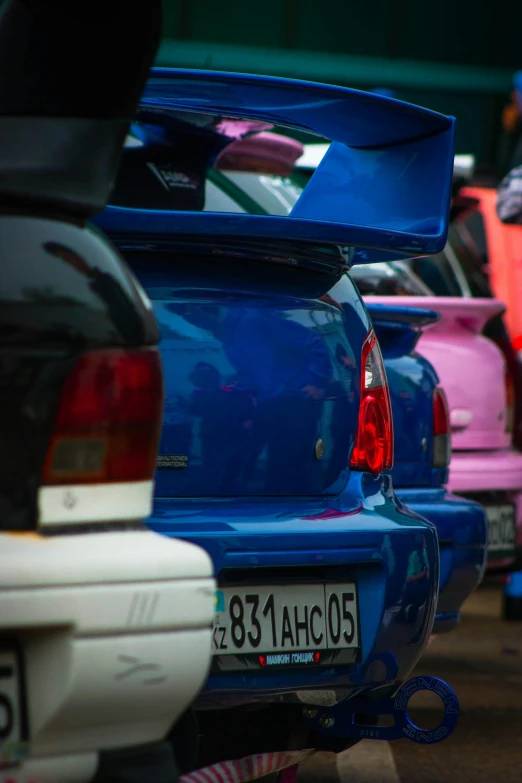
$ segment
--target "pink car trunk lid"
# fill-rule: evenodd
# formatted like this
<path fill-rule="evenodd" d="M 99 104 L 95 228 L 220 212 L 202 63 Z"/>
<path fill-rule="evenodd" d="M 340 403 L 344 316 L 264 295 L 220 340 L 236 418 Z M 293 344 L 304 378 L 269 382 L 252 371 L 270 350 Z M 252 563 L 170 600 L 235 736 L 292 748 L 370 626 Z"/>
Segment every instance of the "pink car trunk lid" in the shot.
<path fill-rule="evenodd" d="M 423 306 L 441 313 L 440 321 L 425 328 L 417 346 L 418 351 L 432 363 L 448 398 L 453 450 L 476 450 L 505 448 L 511 446 L 511 433 L 507 431 L 507 405 L 505 379 L 505 361 L 502 353 L 494 343 L 480 334 L 486 323 L 493 317 L 504 311 L 504 303 L 493 299 L 435 297 L 393 297 L 394 304 L 416 307 Z M 366 302 L 382 302 L 383 297 L 365 297 Z"/>
<path fill-rule="evenodd" d="M 297 159 L 302 155 L 304 145 L 293 139 L 276 133 L 260 132 L 252 136 L 248 136 L 232 143 L 221 153 L 215 164 L 216 168 L 224 170 L 248 170 L 252 169 L 257 172 L 261 172 L 266 169 L 271 172 L 286 175 L 290 174 Z"/>

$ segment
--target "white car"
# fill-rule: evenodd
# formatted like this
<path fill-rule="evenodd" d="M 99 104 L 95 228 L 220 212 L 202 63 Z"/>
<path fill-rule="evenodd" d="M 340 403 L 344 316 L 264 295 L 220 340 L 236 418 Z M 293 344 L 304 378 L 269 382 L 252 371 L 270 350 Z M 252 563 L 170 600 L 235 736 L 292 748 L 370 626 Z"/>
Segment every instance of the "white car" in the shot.
<path fill-rule="evenodd" d="M 156 535 L 143 525 L 151 511 L 158 444 L 163 412 L 162 364 L 157 347 L 159 334 L 148 298 L 114 249 L 85 221 L 105 206 L 116 174 L 122 142 L 158 44 L 161 25 L 161 2 L 148 2 L 122 20 L 120 3 L 87 4 L 91 17 L 101 15 L 98 24 L 77 24 L 82 4 L 12 1 L 0 18 L 4 79 L 1 122 L 0 293 L 0 783 L 85 783 L 90 780 L 129 779 L 128 767 L 144 770 L 143 780 L 153 779 L 156 768 L 178 774 L 166 735 L 203 685 L 210 664 L 214 585 L 210 557 L 196 546 Z"/>
<path fill-rule="evenodd" d="M 144 524 L 151 511 L 158 440 L 163 414 L 162 368 L 149 300 L 115 253 L 93 230 L 49 220 L 0 216 L 0 237 L 10 250 L 10 286 L 0 289 L 2 319 L 19 340 L 0 356 L 0 388 L 0 662 L 0 782 L 81 783 L 91 780 L 100 765 L 122 763 L 122 750 L 161 742 L 204 684 L 210 663 L 214 594 L 213 566 L 207 553 L 190 543 L 167 539 L 147 529 Z M 43 299 L 22 298 L 28 278 L 25 262 L 31 263 L 33 289 L 44 292 Z"/>
<path fill-rule="evenodd" d="M 127 747 L 160 740 L 195 697 L 206 676 L 210 660 L 211 626 L 214 604 L 214 585 L 210 559 L 202 549 L 180 540 L 167 540 L 149 531 L 122 531 L 43 537 L 36 535 L 3 535 L 0 548 L 0 581 L 2 645 L 0 649 L 0 706 L 1 758 L 4 765 L 26 759 L 16 774 L 7 767 L 4 778 L 54 783 L 90 780 L 98 767 L 100 750 Z M 3 629 L 9 629 L 13 641 L 4 637 Z"/>

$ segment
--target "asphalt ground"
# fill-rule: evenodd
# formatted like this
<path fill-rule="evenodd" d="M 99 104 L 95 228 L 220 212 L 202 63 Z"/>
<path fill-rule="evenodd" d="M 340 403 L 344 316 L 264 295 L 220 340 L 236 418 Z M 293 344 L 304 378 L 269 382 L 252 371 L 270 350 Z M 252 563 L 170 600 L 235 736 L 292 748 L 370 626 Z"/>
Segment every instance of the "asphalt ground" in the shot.
<path fill-rule="evenodd" d="M 437 676 L 447 681 L 457 693 L 461 709 L 459 725 L 448 739 L 434 746 L 421 746 L 404 739 L 391 743 L 366 740 L 342 754 L 318 754 L 299 769 L 298 783 L 461 783 L 522 783 L 522 622 L 505 622 L 500 618 L 502 590 L 497 584 L 485 584 L 470 598 L 464 608 L 461 624 L 454 632 L 437 638 L 428 648 L 415 673 Z M 438 704 L 434 704 L 430 695 L 419 694 L 414 708 L 410 710 L 411 717 L 420 727 L 429 728 L 438 725 L 441 715 Z"/>

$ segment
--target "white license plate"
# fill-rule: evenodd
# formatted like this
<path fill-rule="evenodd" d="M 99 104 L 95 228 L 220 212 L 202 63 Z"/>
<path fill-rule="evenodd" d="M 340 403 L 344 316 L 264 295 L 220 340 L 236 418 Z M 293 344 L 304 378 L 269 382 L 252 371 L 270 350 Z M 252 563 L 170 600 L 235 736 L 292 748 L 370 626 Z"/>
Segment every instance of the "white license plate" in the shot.
<path fill-rule="evenodd" d="M 285 585 L 234 587 L 217 590 L 213 639 L 213 652 L 214 656 L 284 653 L 291 654 L 288 663 L 307 663 L 297 656 L 295 652 L 316 651 L 318 656 L 321 650 L 335 651 L 359 646 L 358 610 L 356 585 L 352 582 L 347 584 Z"/>
<path fill-rule="evenodd" d="M 488 523 L 488 553 L 495 553 L 513 550 L 516 545 L 516 533 L 515 510 L 515 506 L 506 504 L 507 505 L 489 506 L 485 506 Z"/>
<path fill-rule="evenodd" d="M 23 693 L 21 687 L 22 670 L 20 657 L 14 649 L 2 646 L 0 641 L 0 768 L 3 763 L 11 763 L 21 760 L 27 756 L 27 746 L 25 732 Z"/>

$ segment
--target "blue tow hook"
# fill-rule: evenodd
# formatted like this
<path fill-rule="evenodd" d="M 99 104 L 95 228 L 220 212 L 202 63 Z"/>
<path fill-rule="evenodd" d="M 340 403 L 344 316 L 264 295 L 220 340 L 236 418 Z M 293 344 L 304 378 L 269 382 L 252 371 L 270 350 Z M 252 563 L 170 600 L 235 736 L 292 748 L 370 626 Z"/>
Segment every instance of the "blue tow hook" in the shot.
<path fill-rule="evenodd" d="M 420 676 L 411 679 L 403 684 L 392 699 L 378 701 L 354 699 L 347 699 L 332 707 L 326 709 L 309 706 L 304 709 L 304 716 L 315 730 L 325 735 L 359 739 L 373 739 L 389 741 L 406 738 L 420 744 L 434 744 L 442 741 L 451 735 L 458 722 L 460 709 L 456 694 L 448 684 L 439 678 L 431 676 Z M 431 691 L 439 696 L 444 707 L 444 718 L 436 728 L 427 730 L 418 727 L 409 719 L 407 707 L 412 696 L 421 691 Z M 357 716 L 380 716 L 391 715 L 394 719 L 394 726 L 361 725 L 356 722 Z"/>

